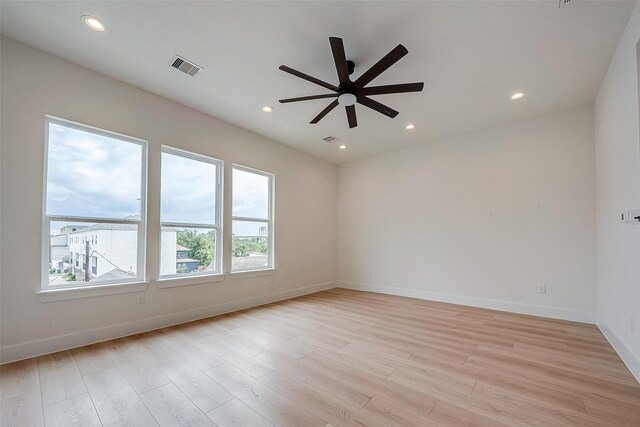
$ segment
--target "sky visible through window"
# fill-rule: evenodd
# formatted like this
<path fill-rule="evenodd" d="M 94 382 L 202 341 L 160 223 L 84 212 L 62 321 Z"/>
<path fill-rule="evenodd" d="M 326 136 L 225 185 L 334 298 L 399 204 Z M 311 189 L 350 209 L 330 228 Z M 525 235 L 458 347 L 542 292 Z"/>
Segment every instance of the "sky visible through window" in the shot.
<path fill-rule="evenodd" d="M 59 125 L 54 123 L 49 123 L 49 142 L 47 170 L 47 215 L 54 215 L 111 218 L 121 218 L 140 215 L 141 179 L 140 173 L 142 150 L 140 145 Z"/>
<path fill-rule="evenodd" d="M 233 216 L 268 219 L 268 198 L 269 194 L 268 183 L 268 177 L 266 176 L 240 170 L 234 168 L 233 173 Z"/>
<path fill-rule="evenodd" d="M 161 221 L 194 224 L 204 224 L 215 225 L 216 177 L 216 165 L 183 157 L 168 153 L 162 153 L 161 210 Z"/>
<path fill-rule="evenodd" d="M 142 147 L 137 144 L 64 126 L 50 122 L 47 179 L 47 215 L 111 218 L 122 218 L 140 215 L 140 206 Z M 163 152 L 162 159 L 161 221 L 188 223 L 215 224 L 215 210 L 216 166 L 209 163 L 197 161 Z M 233 216 L 268 219 L 269 209 L 269 180 L 266 176 L 233 169 Z M 234 229 L 235 235 L 250 235 L 263 234 L 265 230 L 257 230 L 260 225 L 236 221 Z M 54 235 L 57 230 L 50 230 Z"/>
<path fill-rule="evenodd" d="M 233 169 L 233 206 L 232 210 L 233 216 L 249 218 L 268 219 L 269 215 L 269 177 L 241 170 Z M 256 236 L 261 234 L 259 228 L 265 225 L 262 223 L 254 223 L 238 221 L 234 221 L 233 226 L 233 234 L 240 236 Z"/>

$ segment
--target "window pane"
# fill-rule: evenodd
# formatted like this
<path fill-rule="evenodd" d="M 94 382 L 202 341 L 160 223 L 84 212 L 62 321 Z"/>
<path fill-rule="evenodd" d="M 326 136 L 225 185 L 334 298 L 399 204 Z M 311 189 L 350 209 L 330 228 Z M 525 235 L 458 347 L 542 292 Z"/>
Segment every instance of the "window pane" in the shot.
<path fill-rule="evenodd" d="M 46 214 L 53 215 L 113 218 L 140 217 L 142 146 L 137 144 L 110 137 L 100 135 L 50 122 L 48 143 Z"/>
<path fill-rule="evenodd" d="M 232 270 L 248 270 L 266 267 L 268 266 L 268 254 L 269 248 L 268 235 L 269 231 L 267 222 L 257 222 L 241 221 L 233 220 L 232 255 Z"/>
<path fill-rule="evenodd" d="M 162 227 L 161 244 L 161 276 L 174 275 L 178 275 L 208 272 L 216 272 L 216 230 L 204 228 L 186 228 Z"/>
<path fill-rule="evenodd" d="M 161 210 L 161 221 L 196 224 L 208 224 L 215 225 L 216 199 L 216 165 L 209 163 L 187 158 L 178 155 L 162 152 Z"/>
<path fill-rule="evenodd" d="M 269 179 L 267 176 L 236 169 L 233 169 L 233 216 L 252 218 L 269 219 Z"/>
<path fill-rule="evenodd" d="M 88 283 L 123 281 L 137 281 L 137 224 L 82 223 L 51 222 L 50 228 L 49 251 L 49 286 L 69 287 L 74 286 L 84 286 Z"/>

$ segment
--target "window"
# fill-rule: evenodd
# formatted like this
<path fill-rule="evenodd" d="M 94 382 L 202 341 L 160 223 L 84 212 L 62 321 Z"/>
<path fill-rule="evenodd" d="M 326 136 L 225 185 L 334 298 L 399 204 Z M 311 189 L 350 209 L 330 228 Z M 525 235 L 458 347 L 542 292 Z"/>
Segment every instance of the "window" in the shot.
<path fill-rule="evenodd" d="M 221 206 L 222 161 L 177 149 L 164 146 L 162 150 L 161 179 L 161 247 L 160 274 L 162 278 L 181 277 L 189 275 L 221 273 Z"/>
<path fill-rule="evenodd" d="M 146 142 L 141 140 L 47 116 L 46 127 L 46 162 L 44 247 L 49 250 L 49 257 L 43 256 L 50 264 L 43 263 L 43 288 L 79 287 L 95 285 L 124 283 L 144 280 L 146 191 Z M 99 248 L 90 236 L 99 234 L 104 244 Z M 59 252 L 55 242 L 66 241 L 66 246 Z M 72 259 L 66 258 L 70 252 Z"/>
<path fill-rule="evenodd" d="M 232 242 L 232 271 L 246 271 L 273 268 L 273 184 L 274 176 L 271 174 L 235 165 L 233 171 Z"/>

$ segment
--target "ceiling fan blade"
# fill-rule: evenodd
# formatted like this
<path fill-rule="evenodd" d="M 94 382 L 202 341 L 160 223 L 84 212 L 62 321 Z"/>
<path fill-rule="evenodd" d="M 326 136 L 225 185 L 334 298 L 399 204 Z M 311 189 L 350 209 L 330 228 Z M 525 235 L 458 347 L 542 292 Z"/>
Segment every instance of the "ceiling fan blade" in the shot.
<path fill-rule="evenodd" d="M 399 44 L 379 61 L 375 64 L 355 81 L 355 85 L 360 89 L 362 88 L 390 67 L 408 53 L 408 51 L 403 45 Z"/>
<path fill-rule="evenodd" d="M 418 92 L 422 91 L 424 87 L 424 82 L 418 83 L 410 83 L 389 85 L 379 86 L 375 86 L 362 88 L 358 93 L 365 96 L 372 95 L 390 94 L 412 92 Z"/>
<path fill-rule="evenodd" d="M 338 105 L 338 100 L 336 99 L 323 110 L 309 123 L 314 124 L 318 123 L 325 115 L 326 115 Z"/>
<path fill-rule="evenodd" d="M 374 110 L 391 118 L 395 117 L 400 113 L 370 98 L 362 96 L 357 99 L 357 102 Z"/>
<path fill-rule="evenodd" d="M 350 83 L 349 76 L 347 61 L 343 43 L 343 39 L 335 37 L 330 37 L 330 43 L 338 76 L 341 87 Z"/>
<path fill-rule="evenodd" d="M 323 81 L 316 78 L 303 73 L 284 65 L 280 65 L 279 69 L 295 76 L 316 84 L 331 90 L 335 92 L 339 92 L 339 88 L 335 86 Z"/>
<path fill-rule="evenodd" d="M 347 106 L 345 107 L 349 125 L 350 128 L 353 128 L 357 126 L 357 122 L 355 106 L 351 105 L 352 106 Z"/>
<path fill-rule="evenodd" d="M 326 94 L 307 96 L 294 98 L 282 99 L 278 101 L 281 103 L 287 103 L 303 101 L 310 100 L 326 98 L 336 97 L 340 94 L 337 93 L 333 93 L 335 94 Z"/>

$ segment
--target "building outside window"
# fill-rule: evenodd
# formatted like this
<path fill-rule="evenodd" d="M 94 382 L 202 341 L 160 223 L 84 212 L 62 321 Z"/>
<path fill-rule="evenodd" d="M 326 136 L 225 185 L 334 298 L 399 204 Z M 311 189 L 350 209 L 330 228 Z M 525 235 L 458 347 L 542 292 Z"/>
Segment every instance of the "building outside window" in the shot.
<path fill-rule="evenodd" d="M 274 264 L 273 219 L 273 206 L 274 178 L 273 174 L 252 169 L 237 165 L 233 165 L 232 197 L 233 201 L 232 212 L 232 271 L 246 271 L 273 268 Z"/>
<path fill-rule="evenodd" d="M 144 280 L 146 189 L 146 141 L 51 117 L 46 118 L 46 165 L 44 246 L 50 252 L 43 265 L 43 288 L 79 287 L 110 283 L 124 283 Z"/>

